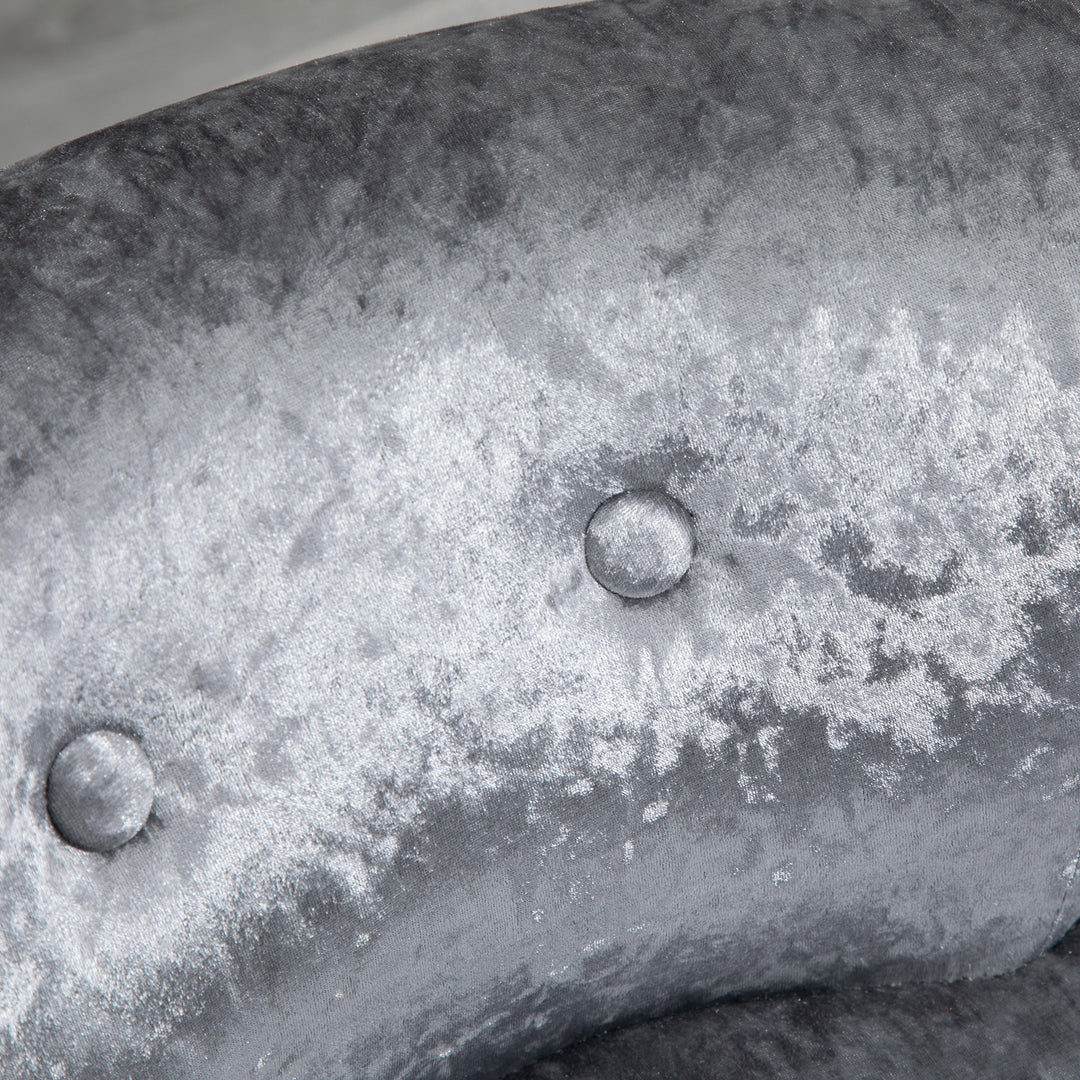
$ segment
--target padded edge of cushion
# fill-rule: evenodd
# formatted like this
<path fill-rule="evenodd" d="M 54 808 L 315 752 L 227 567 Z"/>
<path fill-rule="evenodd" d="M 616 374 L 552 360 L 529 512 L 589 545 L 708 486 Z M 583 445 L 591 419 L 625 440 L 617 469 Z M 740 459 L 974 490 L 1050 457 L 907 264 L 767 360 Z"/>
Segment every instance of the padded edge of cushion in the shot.
<path fill-rule="evenodd" d="M 683 1080 L 866 1080 L 871 1077 L 928 1080 L 1072 1080 L 1080 1074 L 1080 923 L 1054 949 L 1010 975 L 932 985 L 794 993 L 731 1001 L 604 1033 L 577 1044 L 514 1075 L 514 1080 L 653 1080 L 676 1076 Z"/>

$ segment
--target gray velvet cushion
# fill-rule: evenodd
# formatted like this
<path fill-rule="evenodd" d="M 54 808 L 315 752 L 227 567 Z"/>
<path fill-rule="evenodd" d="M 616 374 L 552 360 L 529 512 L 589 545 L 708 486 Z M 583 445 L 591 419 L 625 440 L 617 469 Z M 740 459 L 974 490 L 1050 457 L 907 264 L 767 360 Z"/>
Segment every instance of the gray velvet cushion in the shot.
<path fill-rule="evenodd" d="M 1080 934 L 1075 928 L 1055 948 L 1010 975 L 940 984 L 830 990 L 822 988 L 718 1004 L 594 1036 L 516 1074 L 513 1080 L 704 1080 L 874 1080 L 878 1078 L 906 1080 L 1074 1080 L 1080 1070 Z"/>
<path fill-rule="evenodd" d="M 1067 3 L 668 3 L 650 0 L 554 10 L 427 35 L 325 60 L 202 97 L 80 140 L 0 174 L 0 1044 L 3 1078 L 492 1077 L 609 1024 L 727 996 L 802 986 L 949 980 L 1008 971 L 1046 949 L 1080 914 L 1074 882 L 1080 841 L 1078 359 L 1080 27 Z M 55 790 L 49 772 L 75 738 L 102 729 L 142 751 L 153 772 L 153 806 L 133 840 L 112 846 L 141 814 L 139 754 L 89 757 Z M 595 562 L 585 539 L 598 508 L 625 491 L 646 507 L 597 522 Z M 54 796 L 89 815 L 78 832 Z"/>

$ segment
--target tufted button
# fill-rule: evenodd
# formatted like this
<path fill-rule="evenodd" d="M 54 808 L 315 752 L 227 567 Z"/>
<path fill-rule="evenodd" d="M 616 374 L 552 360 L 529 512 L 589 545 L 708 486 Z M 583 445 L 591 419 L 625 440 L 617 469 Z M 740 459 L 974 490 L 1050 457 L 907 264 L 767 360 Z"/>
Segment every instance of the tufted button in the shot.
<path fill-rule="evenodd" d="M 90 851 L 105 852 L 119 847 L 130 840 L 143 828 L 150 814 L 154 797 L 154 773 L 146 754 L 136 740 L 122 733 L 100 730 L 77 737 L 56 756 L 48 777 L 47 796 L 49 814 L 57 830 L 71 844 Z"/>
<path fill-rule="evenodd" d="M 620 493 L 601 503 L 590 519 L 585 532 L 585 558 L 591 574 L 601 586 L 625 598 L 642 598 L 656 596 L 670 589 L 687 573 L 693 556 L 695 540 L 693 520 L 688 510 L 665 492 L 654 490 L 638 490 Z"/>

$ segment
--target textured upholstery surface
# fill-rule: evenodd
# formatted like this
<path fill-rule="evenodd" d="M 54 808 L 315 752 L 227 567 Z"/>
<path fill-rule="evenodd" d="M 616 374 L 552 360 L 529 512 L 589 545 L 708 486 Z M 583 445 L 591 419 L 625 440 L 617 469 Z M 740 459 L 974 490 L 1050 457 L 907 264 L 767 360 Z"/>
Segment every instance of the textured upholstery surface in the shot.
<path fill-rule="evenodd" d="M 1074 1080 L 1080 1073 L 1080 965 L 1078 931 L 1074 929 L 1051 951 L 1012 974 L 972 981 L 899 988 L 867 988 L 794 994 L 716 1005 L 592 1038 L 513 1076 L 515 1080 L 682 1080 L 866 1080 Z"/>
<path fill-rule="evenodd" d="M 1077 253 L 1080 223 L 1080 19 L 1067 3 L 708 3 L 643 1 L 547 11 L 377 46 L 226 89 L 80 140 L 0 174 L 0 1066 L 4 1079 L 495 1076 L 607 1025 L 725 996 L 797 986 L 942 980 L 1004 972 L 1037 955 L 1080 916 L 1075 880 L 1080 827 Z M 597 507 L 620 492 L 645 490 L 666 515 L 599 519 L 596 580 L 583 541 Z M 629 520 L 652 532 L 664 558 L 639 558 Z M 127 844 L 145 795 L 145 760 L 153 771 L 153 811 Z M 102 728 L 126 737 L 81 743 L 49 774 L 71 740 Z"/>

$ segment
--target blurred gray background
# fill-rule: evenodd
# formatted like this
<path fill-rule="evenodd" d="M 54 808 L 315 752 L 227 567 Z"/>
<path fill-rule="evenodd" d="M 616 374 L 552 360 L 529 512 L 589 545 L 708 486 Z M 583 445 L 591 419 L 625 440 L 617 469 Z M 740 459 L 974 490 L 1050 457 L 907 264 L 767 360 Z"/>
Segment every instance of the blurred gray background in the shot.
<path fill-rule="evenodd" d="M 0 0 L 0 168 L 67 140 L 165 104 L 311 58 L 409 34 L 552 4 L 559 0 Z"/>

